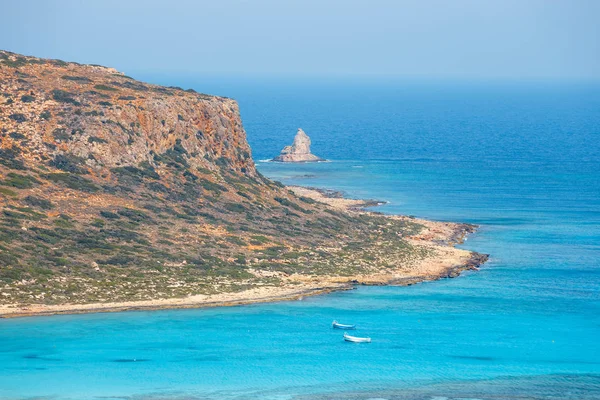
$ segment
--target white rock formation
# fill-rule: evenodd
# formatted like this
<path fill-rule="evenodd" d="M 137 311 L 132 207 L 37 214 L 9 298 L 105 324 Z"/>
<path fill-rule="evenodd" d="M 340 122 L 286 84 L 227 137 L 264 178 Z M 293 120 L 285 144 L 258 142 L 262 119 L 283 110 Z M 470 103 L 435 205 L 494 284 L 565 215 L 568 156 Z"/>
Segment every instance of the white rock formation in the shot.
<path fill-rule="evenodd" d="M 283 162 L 308 162 L 327 161 L 314 155 L 310 151 L 310 146 L 311 142 L 309 137 L 303 130 L 299 128 L 292 146 L 285 146 L 279 156 L 275 157 L 272 161 Z"/>

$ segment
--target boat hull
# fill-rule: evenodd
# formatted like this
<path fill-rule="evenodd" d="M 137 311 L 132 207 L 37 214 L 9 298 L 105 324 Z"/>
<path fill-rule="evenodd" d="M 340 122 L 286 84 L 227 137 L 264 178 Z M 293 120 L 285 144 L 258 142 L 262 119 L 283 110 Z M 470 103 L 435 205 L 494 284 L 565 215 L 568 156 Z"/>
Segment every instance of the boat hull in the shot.
<path fill-rule="evenodd" d="M 348 342 L 357 343 L 369 343 L 371 342 L 371 338 L 354 337 L 355 336 L 344 335 L 344 340 Z"/>
<path fill-rule="evenodd" d="M 348 330 L 354 330 L 356 329 L 356 325 L 340 324 L 335 321 L 331 324 L 334 329 Z"/>

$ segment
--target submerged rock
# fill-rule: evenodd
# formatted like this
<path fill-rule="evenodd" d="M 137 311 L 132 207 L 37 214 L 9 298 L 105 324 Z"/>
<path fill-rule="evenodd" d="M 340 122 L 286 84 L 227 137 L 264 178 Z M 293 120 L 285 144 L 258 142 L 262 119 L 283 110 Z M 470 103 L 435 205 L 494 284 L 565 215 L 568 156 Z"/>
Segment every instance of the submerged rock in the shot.
<path fill-rule="evenodd" d="M 314 155 L 310 151 L 310 146 L 311 142 L 309 137 L 300 127 L 294 139 L 293 145 L 284 147 L 279 156 L 275 157 L 272 161 L 281 162 L 311 162 L 326 161 L 326 160 Z"/>

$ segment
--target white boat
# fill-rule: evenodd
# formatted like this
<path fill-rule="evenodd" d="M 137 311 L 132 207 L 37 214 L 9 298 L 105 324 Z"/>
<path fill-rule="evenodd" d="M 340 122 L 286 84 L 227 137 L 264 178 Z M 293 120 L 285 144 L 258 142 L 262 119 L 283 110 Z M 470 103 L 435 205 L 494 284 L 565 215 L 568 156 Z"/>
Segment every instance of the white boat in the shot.
<path fill-rule="evenodd" d="M 371 342 L 371 338 L 369 337 L 359 337 L 351 336 L 346 333 L 344 333 L 344 340 L 349 342 L 360 343 L 369 343 Z"/>
<path fill-rule="evenodd" d="M 356 329 L 356 325 L 341 324 L 334 320 L 332 324 L 333 329 L 337 329 L 352 330 Z"/>

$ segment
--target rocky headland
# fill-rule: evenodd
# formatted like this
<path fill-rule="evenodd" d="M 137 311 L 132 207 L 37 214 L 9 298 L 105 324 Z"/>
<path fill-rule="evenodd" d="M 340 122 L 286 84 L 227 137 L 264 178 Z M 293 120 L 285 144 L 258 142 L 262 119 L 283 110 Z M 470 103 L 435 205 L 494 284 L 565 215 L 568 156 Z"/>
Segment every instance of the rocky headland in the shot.
<path fill-rule="evenodd" d="M 289 188 L 265 178 L 255 168 L 235 100 L 141 82 L 111 68 L 38 58 L 0 51 L 0 316 L 10 316 L 158 308 L 211 306 L 276 300 L 351 288 L 356 284 L 405 284 L 451 276 L 484 262 L 487 256 L 454 248 L 453 243 L 473 229 L 469 226 L 379 215 L 361 210 L 362 206 L 309 189 Z"/>
<path fill-rule="evenodd" d="M 311 141 L 308 135 L 303 130 L 299 128 L 291 146 L 285 146 L 281 151 L 280 155 L 271 160 L 277 162 L 312 162 L 327 161 L 311 153 L 310 149 Z"/>

